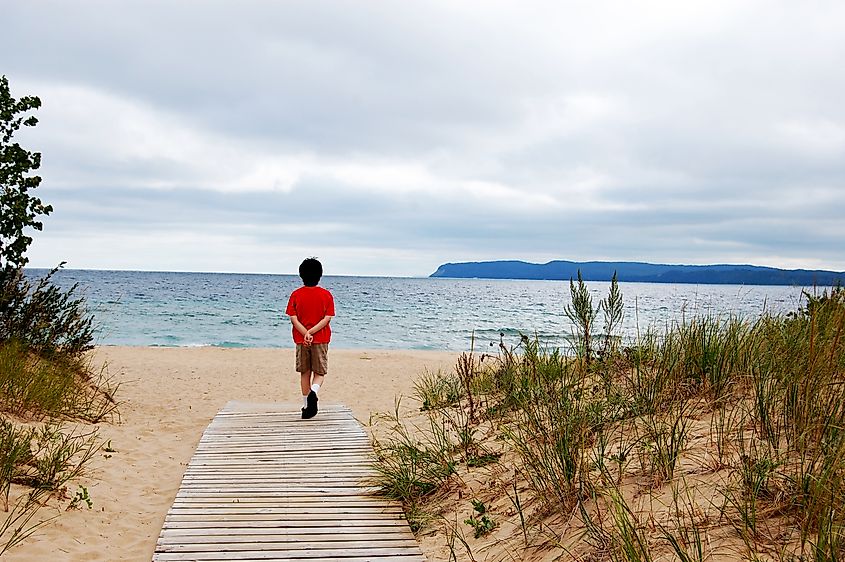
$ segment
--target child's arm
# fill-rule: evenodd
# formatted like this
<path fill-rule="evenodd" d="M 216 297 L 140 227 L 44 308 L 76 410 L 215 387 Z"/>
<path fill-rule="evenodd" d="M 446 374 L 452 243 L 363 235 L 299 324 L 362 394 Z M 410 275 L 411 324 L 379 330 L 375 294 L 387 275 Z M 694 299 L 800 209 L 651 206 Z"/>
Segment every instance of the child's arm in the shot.
<path fill-rule="evenodd" d="M 315 333 L 322 329 L 327 325 L 328 325 L 331 320 L 334 316 L 324 316 L 322 320 L 319 321 L 316 325 L 311 328 L 307 330 L 307 334 L 311 336 Z"/>
<path fill-rule="evenodd" d="M 296 315 L 291 315 L 290 318 L 292 324 L 297 331 L 307 339 L 309 335 L 308 330 L 299 320 Z"/>
<path fill-rule="evenodd" d="M 310 345 L 313 340 L 313 334 L 317 332 L 327 325 L 328 325 L 333 316 L 325 316 L 316 325 L 309 329 L 304 326 L 295 315 L 291 315 L 290 318 L 293 325 L 298 332 L 303 335 L 305 344 Z"/>

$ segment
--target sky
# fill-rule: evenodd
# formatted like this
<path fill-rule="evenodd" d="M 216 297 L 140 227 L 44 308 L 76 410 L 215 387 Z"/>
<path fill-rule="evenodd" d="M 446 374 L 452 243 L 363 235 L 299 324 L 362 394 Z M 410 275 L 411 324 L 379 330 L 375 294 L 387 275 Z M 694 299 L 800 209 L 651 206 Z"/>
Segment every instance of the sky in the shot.
<path fill-rule="evenodd" d="M 555 259 L 697 264 L 734 263 L 845 271 L 845 3 L 838 1 L 457 1 L 130 1 L 1 0 L 0 73 L 8 76 L 13 96 L 36 95 L 42 99 L 38 126 L 15 137 L 27 148 L 43 153 L 42 184 L 34 194 L 55 207 L 29 251 L 30 266 L 105 269 L 293 273 L 304 256 L 319 256 L 327 274 L 425 276 L 446 262 L 516 259 L 540 263 Z"/>

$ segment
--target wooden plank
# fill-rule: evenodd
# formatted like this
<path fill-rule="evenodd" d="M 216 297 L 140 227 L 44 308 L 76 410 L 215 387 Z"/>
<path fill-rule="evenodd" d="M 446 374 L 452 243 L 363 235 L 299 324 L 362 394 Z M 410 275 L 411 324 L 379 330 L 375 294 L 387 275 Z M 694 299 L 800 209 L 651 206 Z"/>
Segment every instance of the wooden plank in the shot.
<path fill-rule="evenodd" d="M 223 478 L 238 477 L 251 474 L 252 478 L 245 478 L 246 480 L 273 479 L 281 479 L 300 482 L 303 486 L 318 487 L 333 487 L 330 483 L 341 478 L 344 482 L 348 477 L 357 478 L 355 482 L 366 486 L 366 480 L 375 474 L 371 471 L 358 466 L 342 465 L 333 466 L 329 464 L 323 465 L 316 465 L 306 465 L 293 470 L 283 466 L 266 468 L 262 465 L 256 465 L 255 470 L 250 472 L 248 468 L 238 466 L 234 467 L 221 466 L 203 470 L 187 470 L 183 478 L 187 481 L 195 481 L 199 482 Z"/>
<path fill-rule="evenodd" d="M 291 508 L 247 506 L 243 507 L 205 507 L 201 508 L 189 507 L 176 507 L 172 509 L 172 516 L 186 518 L 199 515 L 204 519 L 208 516 L 263 516 L 270 515 L 294 518 L 300 516 L 313 518 L 337 518 L 337 516 L 354 515 L 356 519 L 363 519 L 382 518 L 386 516 L 393 518 L 404 518 L 404 511 L 400 508 L 363 507 L 339 508 L 314 506 L 309 508 Z"/>
<path fill-rule="evenodd" d="M 351 496 L 347 497 L 337 497 L 328 499 L 323 497 L 315 498 L 311 497 L 297 498 L 267 498 L 263 497 L 255 498 L 223 498 L 215 497 L 181 498 L 177 497 L 173 504 L 174 507 L 181 506 L 207 506 L 219 505 L 223 506 L 240 505 L 271 505 L 293 507 L 308 507 L 314 505 L 322 505 L 328 502 L 338 506 L 357 506 L 388 507 L 402 508 L 401 503 L 393 501 L 382 501 L 378 498 L 373 498 Z"/>
<path fill-rule="evenodd" d="M 282 528 L 278 527 L 262 527 L 251 529 L 220 527 L 214 527 L 179 529 L 166 529 L 161 533 L 160 540 L 166 542 L 177 540 L 197 541 L 206 539 L 210 540 L 225 539 L 232 536 L 243 537 L 248 537 L 252 540 L 260 540 L 264 537 L 297 537 L 303 540 L 317 539 L 322 540 L 344 540 L 355 539 L 378 540 L 382 538 L 392 538 L 401 537 L 414 539 L 407 527 L 395 526 L 384 526 L 375 528 L 337 527 Z"/>
<path fill-rule="evenodd" d="M 364 486 L 354 487 L 299 486 L 295 488 L 291 487 L 284 490 L 273 489 L 255 490 L 261 492 L 260 496 L 269 498 L 274 497 L 296 497 L 307 496 L 328 498 L 338 496 L 360 495 L 376 497 L 377 488 Z M 235 491 L 229 488 L 213 487 L 198 489 L 180 489 L 177 493 L 177 497 L 193 497 L 214 495 L 220 497 L 242 497 L 240 491 Z M 369 492 L 361 495 L 361 491 Z"/>
<path fill-rule="evenodd" d="M 357 501 L 337 502 L 332 499 L 322 499 L 314 501 L 295 501 L 261 500 L 246 498 L 238 501 L 188 502 L 177 499 L 172 505 L 172 509 L 180 511 L 202 509 L 248 509 L 299 510 L 303 512 L 352 510 L 367 511 L 402 511 L 402 506 L 392 502 L 367 502 Z"/>
<path fill-rule="evenodd" d="M 267 434 L 267 430 L 276 430 L 285 429 L 289 433 L 295 433 L 299 435 L 308 435 L 313 441 L 350 441 L 365 440 L 366 436 L 360 429 L 350 429 L 340 426 L 333 428 L 323 428 L 319 433 L 315 431 L 303 432 L 296 432 L 296 426 L 292 424 L 282 428 L 279 424 L 273 424 L 263 428 L 256 428 L 248 432 L 238 434 L 234 428 L 227 427 L 228 434 L 224 435 L 205 434 L 204 443 L 213 444 L 227 444 L 241 442 L 286 441 L 285 436 L 281 434 Z"/>
<path fill-rule="evenodd" d="M 356 532 L 351 532 L 333 535 L 324 531 L 319 534 L 310 533 L 308 529 L 299 529 L 292 532 L 278 532 L 291 530 L 275 528 L 275 532 L 255 533 L 241 529 L 241 533 L 217 534 L 206 529 L 193 530 L 193 534 L 173 534 L 163 535 L 160 542 L 168 544 L 167 552 L 189 551 L 193 545 L 200 545 L 196 550 L 209 550 L 201 545 L 214 544 L 234 545 L 229 547 L 220 547 L 219 550 L 238 550 L 237 546 L 239 542 L 254 544 L 258 542 L 266 544 L 267 549 L 284 550 L 313 549 L 363 548 L 372 543 L 382 548 L 418 548 L 415 538 L 409 533 L 401 533 L 388 528 L 371 532 L 360 529 Z"/>
<path fill-rule="evenodd" d="M 352 512 L 371 512 L 386 513 L 403 512 L 401 506 L 391 505 L 374 505 L 350 504 L 338 505 L 333 502 L 312 502 L 307 504 L 291 505 L 284 503 L 273 503 L 267 502 L 263 503 L 248 499 L 243 505 L 235 502 L 208 504 L 204 503 L 192 504 L 174 503 L 170 511 L 175 515 L 183 515 L 200 510 L 211 510 L 216 513 L 222 513 L 228 511 L 243 513 L 250 510 L 256 513 L 281 513 L 290 512 L 295 515 L 297 513 L 331 513 L 340 514 Z"/>
<path fill-rule="evenodd" d="M 310 562 L 376 562 L 383 560 L 390 562 L 425 562 L 425 558 L 418 551 L 414 552 L 409 549 L 404 551 L 372 548 L 367 551 L 329 550 L 308 550 L 292 551 L 283 553 L 253 549 L 234 552 L 201 552 L 179 553 L 175 552 L 157 553 L 155 560 L 164 562 L 175 561 L 219 562 L 232 560 L 275 561 L 283 561 L 306 560 Z"/>
<path fill-rule="evenodd" d="M 393 562 L 427 562 L 421 554 L 403 554 L 358 556 L 351 554 L 344 556 L 337 556 L 323 557 L 317 552 L 305 554 L 301 553 L 288 553 L 283 557 L 277 553 L 246 552 L 234 553 L 229 552 L 218 555 L 211 553 L 203 553 L 202 557 L 194 553 L 187 554 L 181 553 L 170 553 L 162 554 L 156 559 L 165 562 L 222 562 L 230 560 L 272 560 L 276 562 L 292 562 L 303 560 L 310 562 L 378 562 L 382 560 Z"/>
<path fill-rule="evenodd" d="M 374 495 L 372 459 L 373 455 L 367 436 L 347 407 L 334 405 L 322 407 L 317 418 L 301 421 L 298 407 L 290 405 L 230 402 L 212 421 L 203 434 L 165 521 L 153 557 L 154 562 L 197 560 L 255 560 L 346 561 L 425 562 L 409 528 L 400 503 Z"/>
<path fill-rule="evenodd" d="M 309 551 L 320 550 L 371 551 L 375 548 L 385 550 L 389 549 L 393 551 L 413 551 L 419 547 L 414 539 L 385 539 L 377 541 L 361 540 L 340 540 L 336 541 L 314 540 L 307 541 L 307 547 Z M 244 550 L 244 543 L 239 541 L 233 543 L 231 536 L 228 542 L 199 542 L 172 544 L 161 544 L 160 552 L 183 552 L 236 552 Z M 251 549 L 260 545 L 262 552 L 279 551 L 303 551 L 303 541 L 278 539 L 271 541 L 254 542 L 251 538 L 248 543 Z M 367 547 L 372 544 L 372 548 Z"/>
<path fill-rule="evenodd" d="M 261 483 L 239 482 L 233 478 L 231 482 L 219 483 L 183 482 L 182 489 L 189 491 L 211 490 L 232 491 L 236 490 L 241 493 L 259 492 L 279 489 L 279 483 Z M 363 493 L 376 491 L 374 487 L 363 486 L 354 481 L 339 483 L 327 483 L 321 486 L 316 485 L 311 482 L 305 482 L 287 481 L 285 490 L 330 495 L 335 492 L 345 489 L 357 490 Z"/>
<path fill-rule="evenodd" d="M 398 518 L 393 520 L 382 519 L 378 520 L 351 520 L 345 521 L 329 520 L 282 521 L 278 519 L 270 521 L 241 521 L 229 520 L 221 522 L 217 521 L 196 520 L 190 521 L 177 521 L 173 522 L 166 519 L 163 525 L 163 529 L 196 529 L 219 528 L 257 529 L 282 528 L 310 529 L 342 527 L 366 529 L 371 529 L 389 527 L 400 527 L 408 530 L 407 522 Z"/>
<path fill-rule="evenodd" d="M 372 474 L 372 468 L 360 466 L 369 460 L 365 458 L 347 458 L 349 459 L 333 461 L 329 460 L 323 463 L 306 462 L 298 461 L 294 463 L 252 463 L 234 462 L 211 464 L 205 463 L 190 467 L 186 470 L 186 474 L 195 474 L 199 475 L 222 472 L 235 473 L 242 471 L 253 473 L 262 473 L 277 474 L 284 471 L 290 473 L 309 473 L 307 469 L 325 469 L 358 471 Z"/>
<path fill-rule="evenodd" d="M 205 446 L 200 456 L 229 455 L 245 455 L 251 458 L 255 455 L 260 457 L 262 453 L 269 454 L 284 453 L 295 457 L 295 453 L 300 453 L 304 456 L 322 452 L 329 454 L 342 449 L 345 455 L 352 454 L 367 455 L 370 447 L 362 443 L 358 444 L 346 444 L 340 442 L 320 444 L 316 443 L 306 443 L 307 437 L 303 437 L 303 443 L 278 444 L 266 443 L 258 445 L 215 447 Z"/>
<path fill-rule="evenodd" d="M 323 476 L 331 467 L 311 467 L 306 474 L 298 474 L 294 472 L 280 471 L 275 474 L 256 475 L 252 478 L 245 478 L 243 483 L 248 484 L 248 480 L 282 480 L 300 484 L 305 487 L 319 488 L 324 487 L 336 487 L 335 481 L 342 481 L 343 485 L 354 484 L 365 487 L 367 478 L 374 476 L 372 472 L 363 474 L 355 473 L 348 477 Z M 237 471 L 220 472 L 203 475 L 199 474 L 187 474 L 183 477 L 183 481 L 201 483 L 220 479 L 239 478 L 244 472 L 239 470 Z"/>
<path fill-rule="evenodd" d="M 198 508 L 193 506 L 187 507 L 174 506 L 171 510 L 172 515 L 185 517 L 191 515 L 235 515 L 239 516 L 250 515 L 282 515 L 295 517 L 300 515 L 314 517 L 319 516 L 331 516 L 355 514 L 359 518 L 369 518 L 387 515 L 400 518 L 404 517 L 404 512 L 401 508 L 389 507 L 341 507 L 316 505 L 308 508 L 296 507 L 278 507 L 252 506 L 246 505 L 233 507 L 227 506 Z"/>
<path fill-rule="evenodd" d="M 306 521 L 337 521 L 345 514 L 296 514 L 286 513 L 282 514 L 268 513 L 233 513 L 215 514 L 211 513 L 205 514 L 187 514 L 169 513 L 165 518 L 166 522 L 172 525 L 176 525 L 180 522 L 187 522 L 200 520 L 206 522 L 232 522 L 255 521 L 266 521 L 271 522 L 281 520 L 292 523 Z M 405 519 L 403 514 L 378 513 L 380 514 L 355 514 L 355 521 L 383 521 L 391 519 L 400 520 Z"/>

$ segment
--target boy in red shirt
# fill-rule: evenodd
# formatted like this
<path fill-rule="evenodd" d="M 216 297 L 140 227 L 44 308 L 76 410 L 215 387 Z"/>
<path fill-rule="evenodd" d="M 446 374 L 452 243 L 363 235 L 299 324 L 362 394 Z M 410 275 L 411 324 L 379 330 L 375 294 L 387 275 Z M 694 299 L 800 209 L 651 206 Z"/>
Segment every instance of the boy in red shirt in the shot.
<path fill-rule="evenodd" d="M 304 286 L 294 290 L 290 296 L 286 311 L 291 320 L 293 338 L 296 345 L 296 369 L 300 374 L 301 389 L 303 397 L 302 419 L 311 419 L 317 412 L 317 394 L 324 380 L 328 365 L 327 351 L 331 337 L 330 322 L 335 314 L 333 297 L 328 290 L 318 286 L 323 272 L 321 263 L 315 258 L 308 258 L 303 261 L 299 268 L 299 273 Z"/>

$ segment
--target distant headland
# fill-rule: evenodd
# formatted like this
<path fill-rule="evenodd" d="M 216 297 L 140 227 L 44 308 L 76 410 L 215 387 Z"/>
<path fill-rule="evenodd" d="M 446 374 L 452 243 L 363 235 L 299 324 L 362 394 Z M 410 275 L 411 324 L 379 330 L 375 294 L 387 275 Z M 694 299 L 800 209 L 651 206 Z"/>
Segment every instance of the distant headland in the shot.
<path fill-rule="evenodd" d="M 498 261 L 447 263 L 440 266 L 430 277 L 463 278 L 554 280 L 567 280 L 577 277 L 579 269 L 585 281 L 610 281 L 615 271 L 619 282 L 768 285 L 817 286 L 845 285 L 845 272 L 821 270 L 787 270 L 763 266 L 722 264 L 714 265 L 676 265 L 635 262 L 602 262 L 598 261 L 582 262 L 556 260 L 543 264 L 537 264 L 520 261 Z"/>

